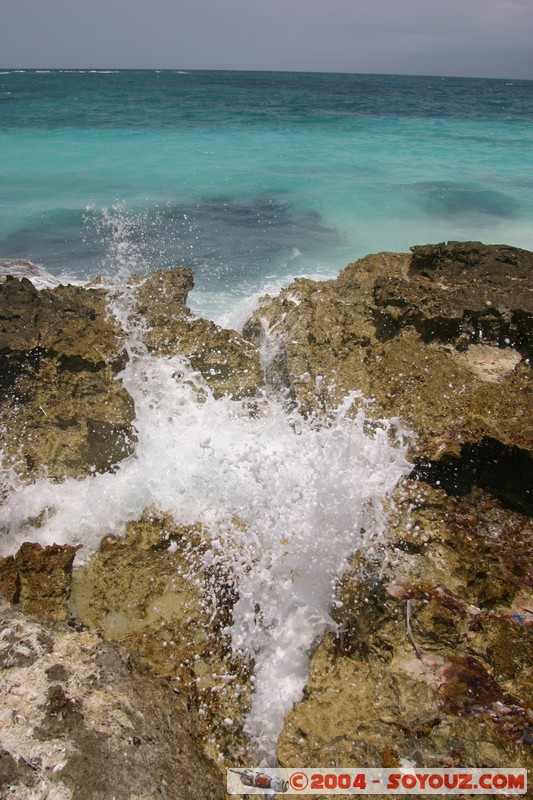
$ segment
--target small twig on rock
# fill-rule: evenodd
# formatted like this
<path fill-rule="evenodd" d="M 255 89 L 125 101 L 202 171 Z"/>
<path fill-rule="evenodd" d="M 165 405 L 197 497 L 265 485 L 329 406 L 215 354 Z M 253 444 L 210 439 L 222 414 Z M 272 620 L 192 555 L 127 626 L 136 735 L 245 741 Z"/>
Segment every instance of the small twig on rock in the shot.
<path fill-rule="evenodd" d="M 422 659 L 422 651 L 417 645 L 414 639 L 411 627 L 411 621 L 412 599 L 408 599 L 406 605 L 406 627 L 408 636 L 410 640 L 413 645 L 416 655 L 420 659 Z"/>

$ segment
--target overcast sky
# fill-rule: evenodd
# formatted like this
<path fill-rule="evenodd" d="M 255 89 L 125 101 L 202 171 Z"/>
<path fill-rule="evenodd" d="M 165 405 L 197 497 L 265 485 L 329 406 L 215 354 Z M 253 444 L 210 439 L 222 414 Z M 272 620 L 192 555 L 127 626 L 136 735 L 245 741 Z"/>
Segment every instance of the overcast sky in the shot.
<path fill-rule="evenodd" d="M 527 78 L 533 79 L 533 0 L 0 0 L 0 67 L 66 67 L 238 69 L 363 72 Z"/>

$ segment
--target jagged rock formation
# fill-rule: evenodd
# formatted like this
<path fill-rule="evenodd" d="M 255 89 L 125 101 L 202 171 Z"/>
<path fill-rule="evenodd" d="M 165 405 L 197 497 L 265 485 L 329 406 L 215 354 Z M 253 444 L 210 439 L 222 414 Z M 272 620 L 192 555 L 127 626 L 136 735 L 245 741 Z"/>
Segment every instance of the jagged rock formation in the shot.
<path fill-rule="evenodd" d="M 479 490 L 467 499 L 455 500 L 421 482 L 408 482 L 397 495 L 390 521 L 390 543 L 387 569 L 358 562 L 345 577 L 337 595 L 343 605 L 334 612 L 340 633 L 328 635 L 314 653 L 304 698 L 288 716 L 277 750 L 281 765 L 360 765 L 392 768 L 408 764 L 423 767 L 531 767 L 530 658 L 533 639 L 530 568 L 533 540 L 531 520 L 506 510 Z"/>
<path fill-rule="evenodd" d="M 229 639 L 223 632 L 231 620 L 231 608 L 236 596 L 232 577 L 214 568 L 202 569 L 202 558 L 209 546 L 210 534 L 199 526 L 178 528 L 169 515 L 149 508 L 140 520 L 128 524 L 124 538 L 105 538 L 99 551 L 86 567 L 75 571 L 69 606 L 72 614 L 90 628 L 101 632 L 105 639 L 120 642 L 147 670 L 172 679 L 175 685 L 187 693 L 199 714 L 197 731 L 208 754 L 219 762 L 222 754 L 237 761 L 245 752 L 245 740 L 238 726 L 228 725 L 227 720 L 242 719 L 246 711 L 250 688 L 250 666 L 244 660 L 232 657 Z"/>
<path fill-rule="evenodd" d="M 316 646 L 305 696 L 288 717 L 277 749 L 281 765 L 394 766 L 531 766 L 530 663 L 533 605 L 530 569 L 533 545 L 531 355 L 533 314 L 532 253 L 476 243 L 452 243 L 413 248 L 413 254 L 381 253 L 349 265 L 334 281 L 298 280 L 276 298 L 266 298 L 243 331 L 248 340 L 191 316 L 185 304 L 193 274 L 185 270 L 156 273 L 134 285 L 130 311 L 151 354 L 165 356 L 186 355 L 216 396 L 252 397 L 262 380 L 256 346 L 266 339 L 271 356 L 266 371 L 271 386 L 318 418 L 353 390 L 362 393 L 353 403 L 365 403 L 368 418 L 396 417 L 411 430 L 412 474 L 391 499 L 388 546 L 374 563 L 359 557 L 338 587 L 339 606 L 333 613 L 340 629 Z M 236 595 L 230 576 L 204 571 L 202 557 L 209 545 L 209 532 L 194 526 L 181 530 L 159 509 L 148 509 L 140 520 L 129 524 L 124 539 L 106 539 L 93 559 L 70 575 L 72 553 L 23 550 L 0 566 L 0 591 L 33 614 L 50 601 L 48 617 L 72 615 L 134 656 L 146 670 L 173 680 L 200 715 L 195 731 L 210 754 L 247 764 L 242 722 L 250 689 L 249 665 L 231 660 L 223 633 Z M 4 404 L 2 414 L 6 459 L 28 480 L 48 472 L 55 479 L 110 468 L 132 448 L 134 408 L 115 377 L 124 363 L 123 336 L 117 322 L 107 316 L 104 291 L 64 287 L 37 293 L 27 281 L 7 280 L 0 288 Z M 71 681 L 41 705 L 69 718 L 78 713 Z M 33 782 L 54 777 L 3 757 L 10 781 L 24 783 L 27 768 Z M 163 739 L 175 733 L 157 718 Z M 65 780 L 65 798 L 77 778 Z M 41 576 L 55 574 L 49 585 Z"/>
<path fill-rule="evenodd" d="M 47 625 L 50 620 L 64 620 L 74 615 L 110 640 L 121 642 L 150 673 L 172 677 L 201 712 L 195 734 L 216 758 L 227 737 L 234 750 L 243 748 L 243 735 L 236 736 L 223 720 L 244 714 L 248 689 L 246 678 L 229 686 L 225 679 L 229 666 L 227 641 L 220 633 L 231 607 L 231 583 L 215 581 L 215 575 L 201 576 L 198 553 L 207 546 L 201 529 L 178 530 L 169 518 L 152 509 L 139 521 L 129 524 L 125 539 L 106 539 L 96 557 L 84 569 L 75 571 L 72 599 L 72 564 L 77 548 L 24 543 L 16 554 L 0 560 L 0 594 Z M 38 291 L 24 275 L 39 276 L 28 264 L 20 264 L 24 276 L 8 276 L 0 284 L 0 351 L 3 398 L 1 409 L 3 467 L 13 467 L 20 477 L 30 482 L 44 475 L 59 480 L 112 469 L 134 449 L 134 403 L 116 378 L 126 362 L 125 333 L 108 308 L 108 293 L 99 287 L 60 287 Z M 185 356 L 216 397 L 226 394 L 236 399 L 253 395 L 264 380 L 256 348 L 233 331 L 223 330 L 209 321 L 193 318 L 184 303 L 193 283 L 191 270 L 179 269 L 155 273 L 129 287 L 121 309 L 130 324 L 139 325 L 146 348 L 156 356 Z M 207 591 L 218 594 L 217 615 L 205 599 Z M 215 726 L 222 732 L 215 742 L 211 732 Z M 182 759 L 180 767 L 188 781 L 189 772 Z M 232 666 L 244 673 L 249 669 L 242 664 Z M 178 791 L 166 796 L 187 796 Z"/>
<path fill-rule="evenodd" d="M 393 767 L 406 763 L 422 766 L 531 766 L 530 663 L 525 655 L 532 647 L 533 599 L 530 569 L 533 543 L 531 516 L 533 505 L 531 369 L 531 340 L 533 325 L 533 254 L 507 247 L 487 247 L 473 242 L 413 248 L 413 255 L 381 253 L 349 265 L 336 280 L 319 283 L 299 279 L 274 299 L 266 298 L 244 330 L 251 339 L 274 338 L 272 379 L 311 414 L 335 405 L 351 390 L 362 390 L 372 416 L 400 417 L 414 433 L 411 448 L 414 472 L 398 493 L 390 519 L 387 569 L 358 562 L 344 579 L 338 593 L 342 606 L 334 612 L 340 634 L 327 636 L 314 653 L 305 697 L 287 718 L 277 752 L 282 765 L 356 765 Z"/>
<path fill-rule="evenodd" d="M 187 295 L 193 286 L 193 272 L 183 269 L 168 272 L 156 271 L 145 280 L 136 292 L 136 311 L 144 321 L 147 329 L 143 338 L 150 351 L 156 355 L 163 356 L 178 354 L 186 357 L 193 368 L 199 372 L 217 398 L 225 394 L 237 399 L 254 395 L 264 380 L 256 348 L 234 331 L 223 329 L 209 321 L 191 317 L 189 309 L 185 305 Z"/>
<path fill-rule="evenodd" d="M 116 378 L 125 365 L 124 332 L 109 311 L 107 293 L 101 288 L 64 286 L 38 291 L 28 279 L 8 275 L 0 285 L 0 421 L 4 467 L 12 466 L 20 477 L 30 480 L 45 476 L 58 480 L 114 469 L 119 462 L 133 451 L 135 441 L 133 401 Z M 217 397 L 227 393 L 237 398 L 253 395 L 263 380 L 257 350 L 235 332 L 222 329 L 209 321 L 193 318 L 184 303 L 193 283 L 191 270 L 177 269 L 152 274 L 136 288 L 135 314 L 142 316 L 146 346 L 156 355 L 182 355 L 189 359 Z"/>
<path fill-rule="evenodd" d="M 15 555 L 0 559 L 0 593 L 11 603 L 18 604 L 25 613 L 44 619 L 63 621 L 68 618 L 68 599 L 71 593 L 73 560 L 79 547 L 54 545 L 42 548 L 38 543 L 24 542 Z"/>
<path fill-rule="evenodd" d="M 22 800 L 37 797 L 84 800 L 111 798 L 118 800 L 150 800 L 155 796 L 171 800 L 221 800 L 226 796 L 222 779 L 213 762 L 208 760 L 196 743 L 195 719 L 187 708 L 186 696 L 174 693 L 168 684 L 144 674 L 122 657 L 115 646 L 103 643 L 96 633 L 58 623 L 43 625 L 11 609 L 0 600 L 0 665 L 2 669 L 0 713 L 0 784 L 2 796 Z"/>
<path fill-rule="evenodd" d="M 2 433 L 3 466 L 11 466 L 24 478 L 34 480 L 45 475 L 58 480 L 110 469 L 133 450 L 132 422 L 134 413 L 132 400 L 115 378 L 123 366 L 121 330 L 106 312 L 106 296 L 102 290 L 68 286 L 38 291 L 28 279 L 8 276 L 0 286 L 0 344 L 1 398 L 0 425 Z"/>
<path fill-rule="evenodd" d="M 528 514 L 533 508 L 531 373 L 531 341 L 533 326 L 533 254 L 513 248 L 471 242 L 413 248 L 413 255 L 384 253 L 369 256 L 346 267 L 336 280 L 321 282 L 298 280 L 273 299 L 267 297 L 244 329 L 245 334 L 257 343 L 266 331 L 278 340 L 277 362 L 284 368 L 276 371 L 278 383 L 285 382 L 287 390 L 307 410 L 336 405 L 350 390 L 359 390 L 370 403 L 367 410 L 375 417 L 398 417 L 415 433 L 410 451 L 420 478 L 447 486 L 451 492 L 465 493 L 478 484 Z"/>

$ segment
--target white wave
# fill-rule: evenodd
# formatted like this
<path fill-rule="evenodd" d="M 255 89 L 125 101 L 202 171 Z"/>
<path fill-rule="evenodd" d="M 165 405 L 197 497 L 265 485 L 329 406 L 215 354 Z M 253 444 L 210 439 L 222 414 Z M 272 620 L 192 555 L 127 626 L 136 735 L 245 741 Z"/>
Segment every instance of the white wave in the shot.
<path fill-rule="evenodd" d="M 37 289 L 52 288 L 60 285 L 61 281 L 49 273 L 41 266 L 26 260 L 18 259 L 0 259 L 0 283 L 5 281 L 5 278 L 9 275 L 19 279 L 26 278 L 31 281 Z"/>
<path fill-rule="evenodd" d="M 70 479 L 59 485 L 43 479 L 11 493 L 0 512 L 4 553 L 15 551 L 22 541 L 82 544 L 81 559 L 89 557 L 105 534 L 120 534 L 128 520 L 136 519 L 149 504 L 172 514 L 177 523 L 188 524 L 199 521 L 212 530 L 211 548 L 205 556 L 206 566 L 219 564 L 235 575 L 239 596 L 228 633 L 236 650 L 255 659 L 255 689 L 245 729 L 262 757 L 272 758 L 285 715 L 302 696 L 312 643 L 333 625 L 329 615 L 335 584 L 344 571 L 350 553 L 367 548 L 384 538 L 385 524 L 382 501 L 408 470 L 403 444 L 392 436 L 392 425 L 386 422 L 368 434 L 363 411 L 352 417 L 349 412 L 353 397 L 323 422 L 304 418 L 295 410 L 289 413 L 282 402 L 263 397 L 252 416 L 248 404 L 223 398 L 216 401 L 184 360 L 133 353 L 122 380 L 135 401 L 138 442 L 135 454 L 124 462 L 116 474 L 99 474 L 81 481 Z M 202 386 L 205 400 L 201 403 L 193 386 Z"/>
<path fill-rule="evenodd" d="M 60 285 L 66 285 L 70 284 L 79 286 L 83 286 L 86 282 L 75 276 L 65 272 L 58 276 L 54 276 L 46 270 L 44 266 L 22 259 L 0 259 L 0 283 L 4 282 L 7 276 L 12 276 L 19 279 L 26 278 L 39 290 L 45 289 L 54 288 Z"/>
<path fill-rule="evenodd" d="M 305 278 L 315 281 L 324 281 L 333 278 L 336 274 L 312 272 L 299 274 L 293 272 L 267 278 L 259 289 L 246 295 L 220 291 L 213 292 L 201 291 L 195 288 L 190 294 L 187 303 L 195 315 L 209 319 L 222 327 L 229 328 L 241 332 L 244 324 L 251 316 L 265 297 L 275 297 L 285 288 L 298 279 Z"/>
<path fill-rule="evenodd" d="M 83 544 L 77 561 L 87 559 L 107 534 L 121 534 L 127 521 L 138 518 L 150 504 L 172 515 L 178 524 L 202 523 L 210 532 L 210 546 L 204 556 L 205 568 L 220 565 L 234 577 L 239 595 L 227 633 L 235 650 L 254 660 L 254 691 L 245 728 L 259 758 L 274 760 L 276 744 L 285 716 L 303 694 L 312 645 L 333 624 L 330 615 L 335 587 L 353 552 L 370 549 L 385 538 L 384 500 L 409 469 L 403 435 L 397 424 L 388 420 L 369 428 L 360 396 L 352 393 L 340 407 L 321 417 L 303 417 L 296 408 L 290 408 L 280 399 L 259 393 L 252 414 L 249 401 L 236 402 L 225 397 L 217 399 L 186 360 L 180 357 L 155 358 L 143 346 L 141 326 L 130 313 L 132 298 L 126 279 L 137 255 L 122 217 L 109 211 L 106 220 L 116 235 L 113 256 L 122 289 L 113 309 L 128 333 L 129 359 L 121 380 L 135 402 L 138 441 L 134 454 L 122 462 L 115 474 L 96 474 L 83 480 L 69 479 L 58 485 L 44 479 L 22 486 L 8 471 L 3 474 L 4 505 L 0 508 L 1 545 L 4 554 L 16 551 L 22 541 Z"/>

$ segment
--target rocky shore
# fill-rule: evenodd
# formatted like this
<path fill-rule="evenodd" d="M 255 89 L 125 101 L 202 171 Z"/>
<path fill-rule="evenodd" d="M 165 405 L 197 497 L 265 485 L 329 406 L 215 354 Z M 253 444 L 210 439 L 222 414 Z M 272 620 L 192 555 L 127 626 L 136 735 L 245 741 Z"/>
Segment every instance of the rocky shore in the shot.
<path fill-rule="evenodd" d="M 505 246 L 452 242 L 413 248 L 410 254 L 379 253 L 348 265 L 334 281 L 298 280 L 274 298 L 265 297 L 240 334 L 192 317 L 185 303 L 194 278 L 186 268 L 156 273 L 131 285 L 130 324 L 136 324 L 148 353 L 185 356 L 216 397 L 249 398 L 251 414 L 258 392 L 281 393 L 287 403 L 320 420 L 352 391 L 360 392 L 353 404 L 364 406 L 369 426 L 386 417 L 409 429 L 411 472 L 388 502 L 387 543 L 379 552 L 355 556 L 337 591 L 336 630 L 315 645 L 305 694 L 286 719 L 276 753 L 281 766 L 531 767 L 531 701 L 533 506 L 531 361 L 533 342 L 533 253 Z M 28 544 L 0 560 L 1 632 L 0 783 L 12 798 L 215 798 L 225 796 L 224 767 L 254 764 L 242 729 L 252 688 L 250 663 L 232 656 L 224 633 L 236 596 L 230 575 L 202 568 L 201 552 L 209 547 L 209 534 L 199 526 L 179 527 L 163 510 L 151 507 L 121 535 L 104 537 L 98 552 L 78 567 L 75 547 Z M 1 433 L 3 466 L 25 484 L 45 476 L 56 481 L 114 470 L 136 448 L 135 406 L 118 377 L 129 356 L 124 326 L 110 311 L 108 290 L 99 286 L 36 289 L 28 279 L 13 275 L 0 284 Z M 216 596 L 217 615 L 205 598 Z"/>

